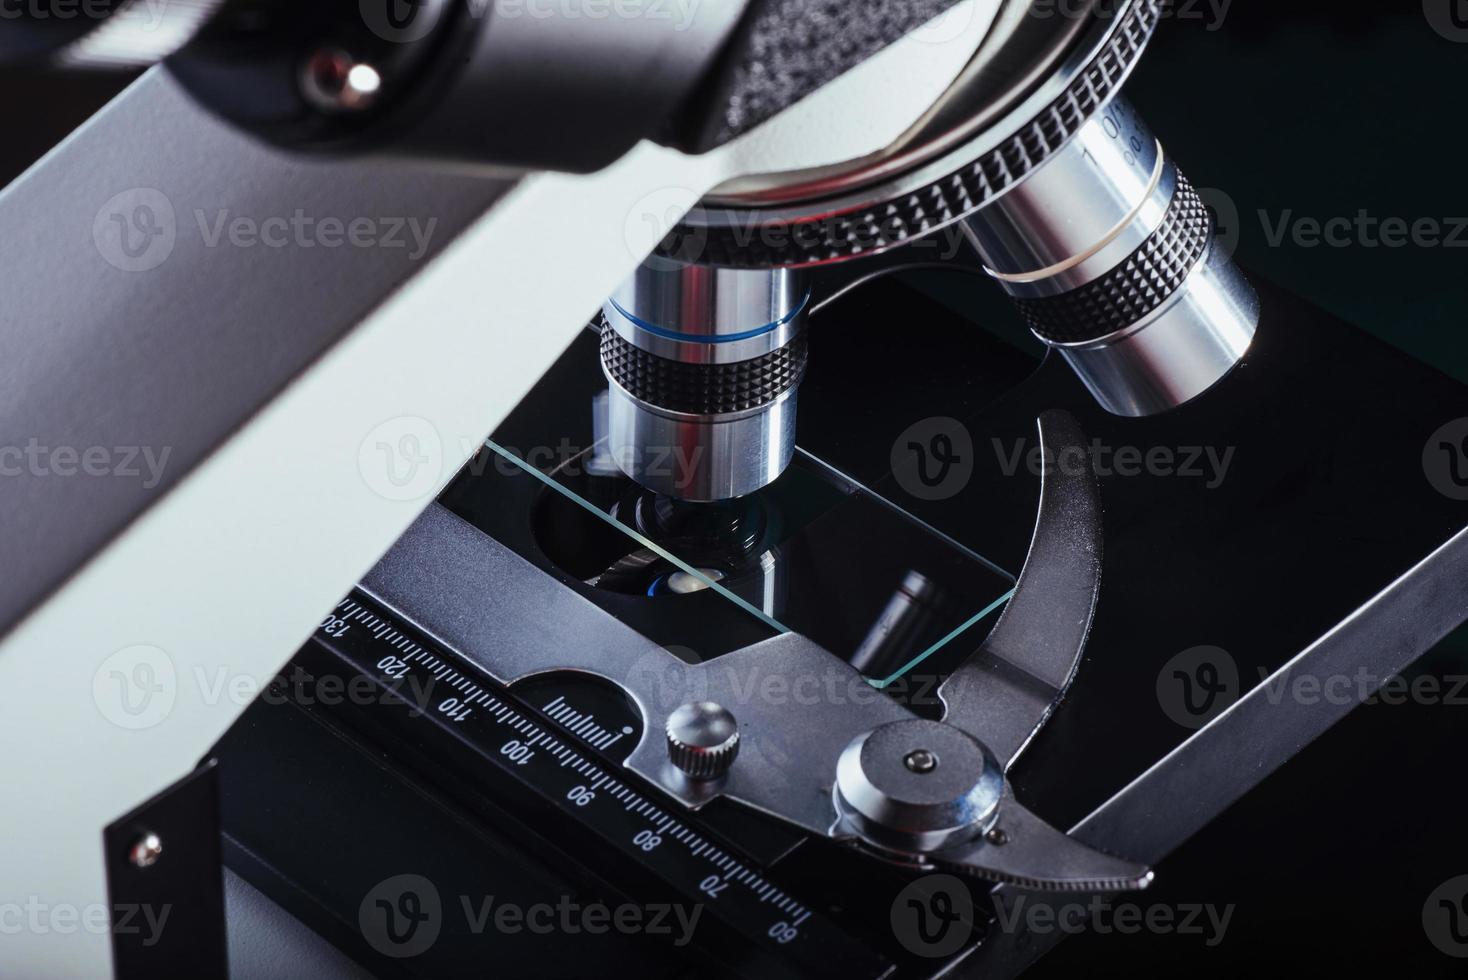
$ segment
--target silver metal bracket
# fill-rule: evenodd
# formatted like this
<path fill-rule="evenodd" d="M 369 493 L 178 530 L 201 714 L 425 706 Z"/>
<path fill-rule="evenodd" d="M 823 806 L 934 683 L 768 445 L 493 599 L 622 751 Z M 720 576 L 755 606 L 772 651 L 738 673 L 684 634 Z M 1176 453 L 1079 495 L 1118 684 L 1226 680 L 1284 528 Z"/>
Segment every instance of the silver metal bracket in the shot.
<path fill-rule="evenodd" d="M 1145 866 L 1103 854 L 1053 828 L 1017 802 L 1005 774 L 1060 702 L 1078 670 L 1099 593 L 1102 552 L 1100 499 L 1082 431 L 1071 415 L 1053 410 L 1038 420 L 1045 462 L 1040 507 L 1030 551 L 1013 599 L 984 645 L 950 676 L 939 691 L 946 708 L 943 723 L 916 721 L 884 726 L 857 738 L 842 756 L 837 769 L 837 809 L 842 814 L 832 832 L 920 866 L 939 866 L 1030 889 L 1064 891 L 1108 891 L 1146 888 L 1153 875 Z"/>

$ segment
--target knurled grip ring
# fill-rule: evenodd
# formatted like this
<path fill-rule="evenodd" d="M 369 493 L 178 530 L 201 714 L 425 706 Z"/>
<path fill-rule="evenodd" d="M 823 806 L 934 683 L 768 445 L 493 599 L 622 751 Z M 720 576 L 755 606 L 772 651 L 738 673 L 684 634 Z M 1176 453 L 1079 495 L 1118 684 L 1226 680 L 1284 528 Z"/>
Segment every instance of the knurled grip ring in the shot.
<path fill-rule="evenodd" d="M 1160 227 L 1135 251 L 1114 269 L 1082 287 L 1054 296 L 1014 300 L 1032 330 L 1045 341 L 1062 344 L 1080 343 L 1104 337 L 1137 323 L 1158 308 L 1179 289 L 1205 253 L 1213 232 L 1213 219 L 1206 206 L 1186 178 L 1179 174 L 1177 187 Z"/>

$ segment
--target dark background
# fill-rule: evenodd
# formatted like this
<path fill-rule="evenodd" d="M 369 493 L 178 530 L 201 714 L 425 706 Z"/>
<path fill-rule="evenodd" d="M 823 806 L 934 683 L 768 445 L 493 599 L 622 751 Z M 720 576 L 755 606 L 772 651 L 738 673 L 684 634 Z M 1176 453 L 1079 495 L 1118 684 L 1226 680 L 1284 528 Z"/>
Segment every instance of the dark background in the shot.
<path fill-rule="evenodd" d="M 1468 71 L 1468 30 L 1457 43 L 1435 32 L 1420 0 L 1373 4 L 1236 1 L 1218 30 L 1184 16 L 1166 21 L 1127 92 L 1196 186 L 1225 189 L 1239 212 L 1237 257 L 1241 264 L 1445 371 L 1468 382 L 1468 240 L 1461 248 L 1272 247 L 1259 215 L 1354 219 L 1361 208 L 1376 218 L 1468 218 L 1468 141 L 1461 112 Z M 1468 959 L 1450 959 L 1430 943 L 1422 925 L 1422 909 L 1433 889 L 1468 870 L 1459 771 L 1468 725 L 1468 704 L 1376 705 L 1356 711 L 1158 868 L 1158 884 L 1136 903 L 1235 905 L 1224 942 L 1210 950 L 1199 936 L 1087 935 L 1065 942 L 1034 975 L 1182 975 L 1226 977 L 1385 972 L 1402 977 L 1468 976 Z M 1468 674 L 1468 631 L 1461 630 L 1415 668 L 1442 678 Z"/>
<path fill-rule="evenodd" d="M 1462 119 L 1468 33 L 1454 41 L 1435 31 L 1420 1 L 1365 5 L 1235 0 L 1219 24 L 1214 7 L 1185 5 L 1164 26 L 1127 91 L 1197 187 L 1223 189 L 1232 203 L 1240 263 L 1468 383 L 1468 233 L 1461 248 L 1271 245 L 1262 219 L 1355 217 L 1362 208 L 1377 219 L 1468 218 L 1468 139 Z M 1462 745 L 1468 734 L 1468 704 L 1376 705 L 1361 708 L 1158 868 L 1158 882 L 1136 905 L 1206 903 L 1235 908 L 1222 944 L 1209 949 L 1198 935 L 1088 935 L 1066 941 L 1034 975 L 1264 975 L 1381 969 L 1403 976 L 1464 976 L 1468 960 L 1449 958 L 1430 944 L 1422 925 L 1423 904 L 1438 885 L 1468 871 L 1459 788 Z M 100 106 L 126 81 L 118 76 L 46 76 L 0 70 L 0 183 L 7 183 Z M 1468 674 L 1468 631 L 1460 631 L 1415 668 L 1443 679 Z M 1466 0 L 1427 0 L 1428 5 L 1458 3 L 1468 24 Z"/>

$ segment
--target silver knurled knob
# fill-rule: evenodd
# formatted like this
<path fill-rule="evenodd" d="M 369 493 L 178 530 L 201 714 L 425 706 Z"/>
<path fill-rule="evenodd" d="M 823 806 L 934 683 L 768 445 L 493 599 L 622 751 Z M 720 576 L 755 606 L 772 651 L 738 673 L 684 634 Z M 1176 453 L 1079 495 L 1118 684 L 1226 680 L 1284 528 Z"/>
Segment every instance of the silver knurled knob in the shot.
<path fill-rule="evenodd" d="M 708 780 L 717 778 L 728 772 L 738 752 L 739 737 L 737 721 L 729 711 L 717 703 L 705 701 L 685 704 L 669 715 L 666 732 L 670 762 L 691 779 Z"/>

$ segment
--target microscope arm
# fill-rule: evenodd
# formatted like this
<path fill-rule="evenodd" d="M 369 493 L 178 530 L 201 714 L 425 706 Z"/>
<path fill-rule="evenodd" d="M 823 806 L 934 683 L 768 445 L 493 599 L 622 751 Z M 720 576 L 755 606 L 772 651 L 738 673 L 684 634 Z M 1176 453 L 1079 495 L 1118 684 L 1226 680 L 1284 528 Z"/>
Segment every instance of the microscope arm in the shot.
<path fill-rule="evenodd" d="M 0 582 L 0 740 L 16 748 L 6 769 L 13 810 L 0 870 L 12 893 L 83 910 L 107 906 L 102 828 L 192 770 L 250 699 L 298 647 L 342 594 L 385 552 L 659 240 L 708 189 L 760 160 L 812 161 L 811 153 L 872 152 L 904 130 L 961 71 L 974 47 L 961 36 L 952 46 L 899 42 L 807 100 L 741 139 L 697 157 L 645 143 L 592 176 L 536 175 L 520 179 L 438 174 L 376 162 L 311 161 L 267 149 L 197 106 L 165 69 L 154 69 L 0 196 L 0 226 L 7 228 L 0 323 L 7 447 L 36 446 L 39 462 L 0 460 L 20 473 L 0 481 L 0 529 L 15 572 Z M 6 966 L 31 978 L 111 975 L 106 934 L 30 932 L 7 939 Z M 314 221 L 372 219 L 385 240 L 395 221 L 401 248 L 297 247 L 291 236 L 332 234 L 291 224 L 298 213 Z M 912 81 L 879 126 L 865 110 L 829 118 L 832 103 L 861 107 L 896 74 Z M 66 453 L 105 449 L 117 466 L 110 476 L 85 476 Z M 144 670 L 153 698 L 141 704 L 119 701 L 120 683 Z M 225 634 L 218 627 L 245 602 L 273 613 Z M 830 139 L 813 151 L 807 135 L 818 112 Z"/>

